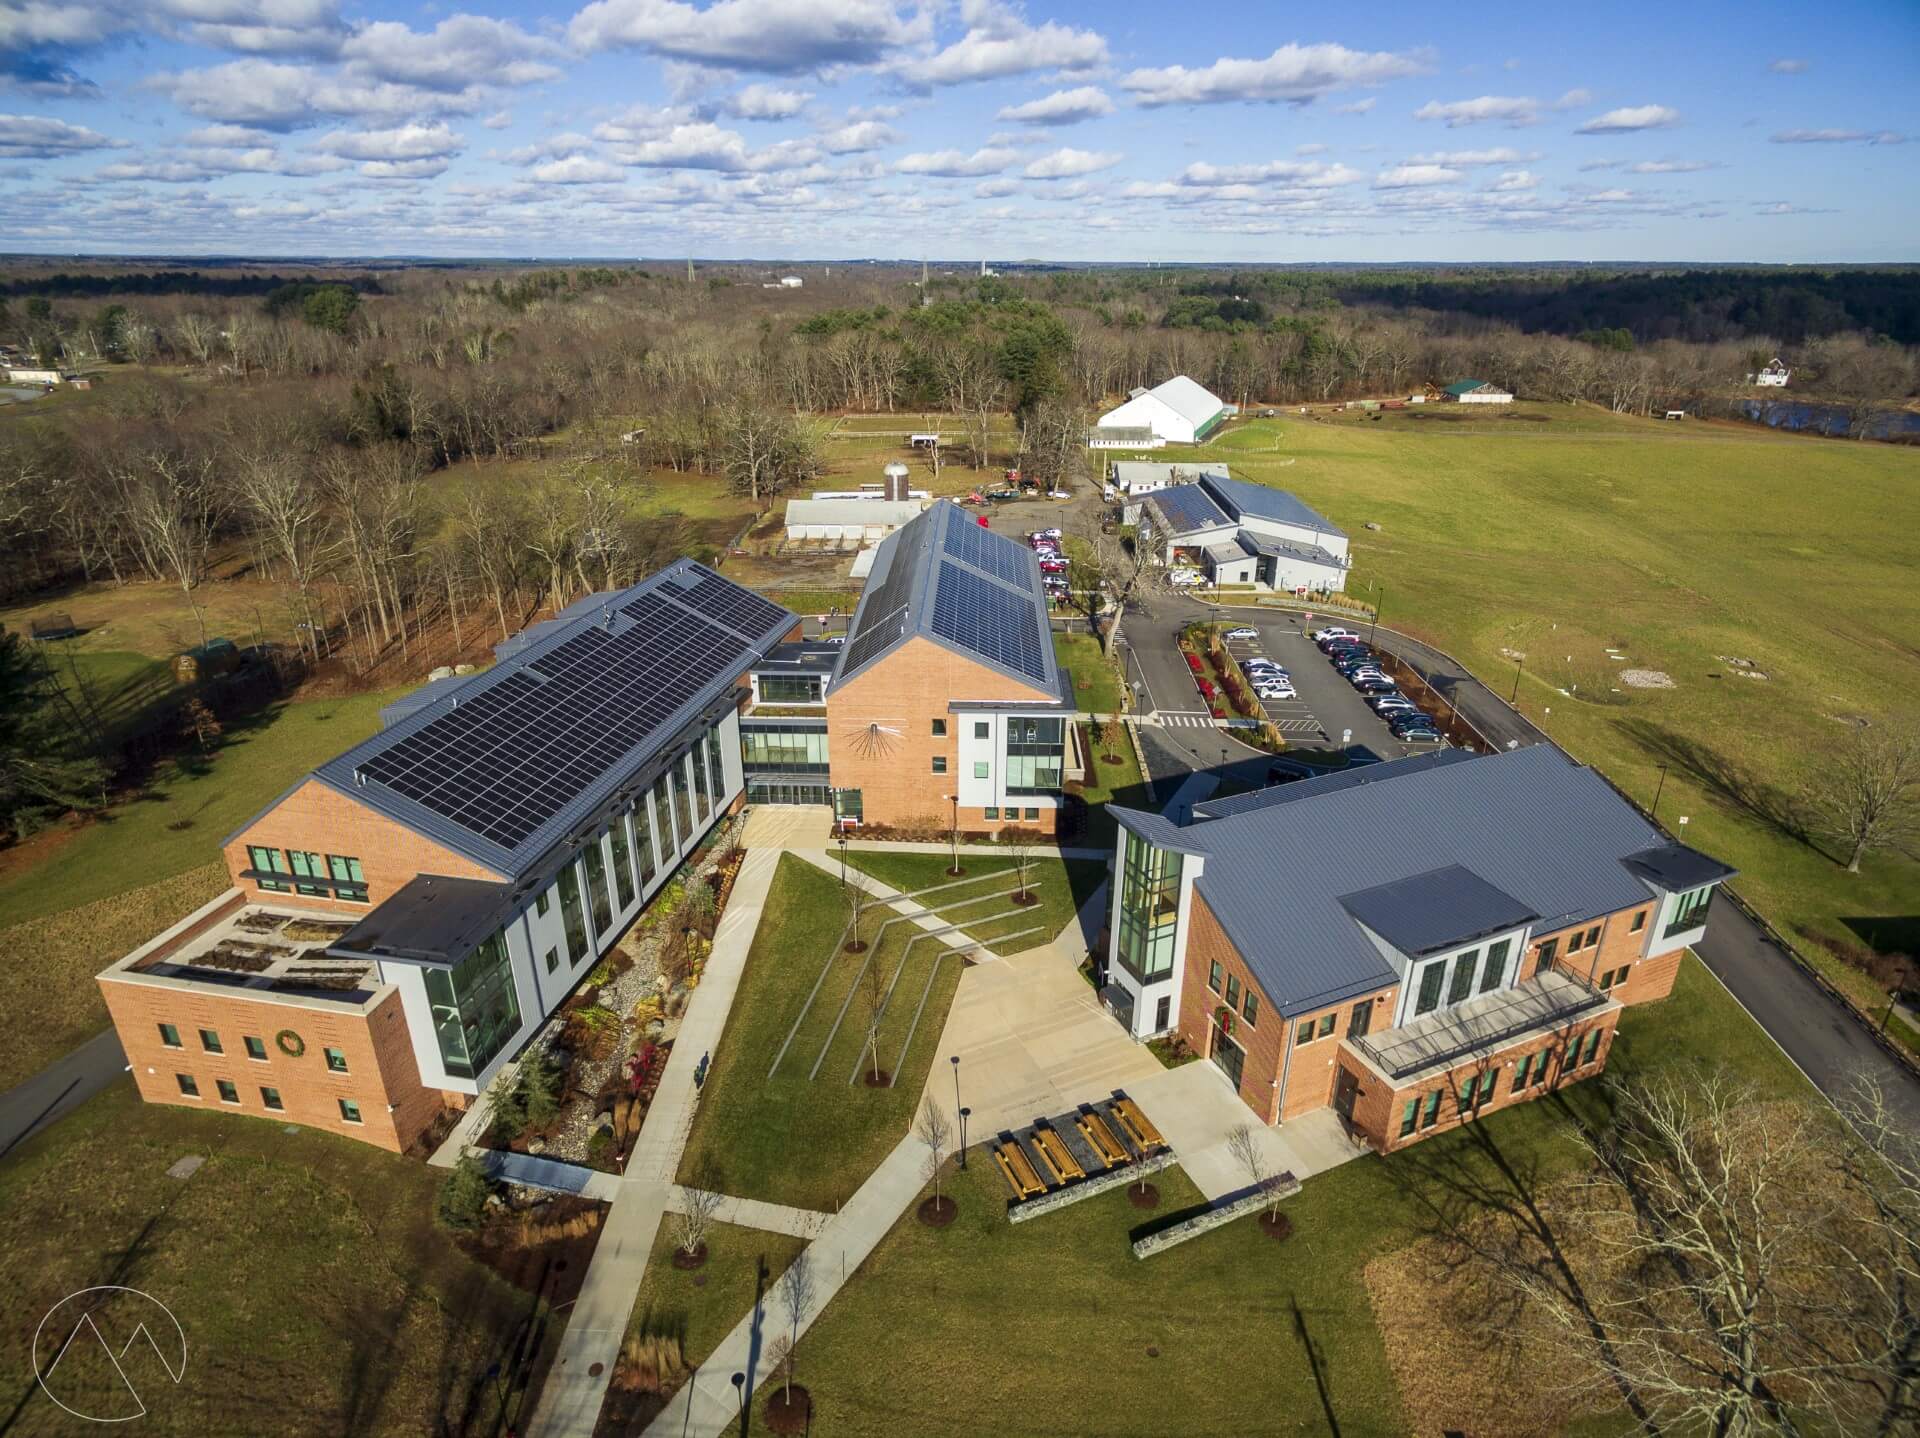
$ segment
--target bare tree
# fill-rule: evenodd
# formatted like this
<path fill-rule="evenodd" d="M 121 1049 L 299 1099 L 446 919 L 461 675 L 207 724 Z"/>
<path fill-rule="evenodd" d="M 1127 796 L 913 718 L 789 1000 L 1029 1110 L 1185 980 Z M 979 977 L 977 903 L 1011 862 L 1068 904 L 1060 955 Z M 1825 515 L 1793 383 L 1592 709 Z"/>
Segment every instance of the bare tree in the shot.
<path fill-rule="evenodd" d="M 867 1044 L 871 1057 L 871 1074 L 873 1085 L 878 1087 L 883 1077 L 879 1063 L 879 1033 L 888 998 L 888 987 L 882 966 L 878 961 L 878 953 L 869 956 L 863 968 L 861 980 L 861 994 L 867 1020 Z"/>
<path fill-rule="evenodd" d="M 192 611 L 203 646 L 208 640 L 204 611 L 195 594 L 205 576 L 210 551 L 226 515 L 226 496 L 216 481 L 211 460 L 154 449 L 135 457 L 127 472 L 130 494 L 130 516 L 155 572 L 177 584 Z"/>
<path fill-rule="evenodd" d="M 704 1246 L 719 1207 L 724 1201 L 724 1195 L 712 1188 L 682 1186 L 679 1190 L 681 1205 L 675 1219 L 675 1235 L 679 1250 L 689 1258 L 697 1257 Z"/>
<path fill-rule="evenodd" d="M 941 1208 L 940 1178 L 952 1129 L 946 1114 L 931 1097 L 926 1097 L 915 1130 L 915 1135 L 927 1149 L 925 1171 L 927 1179 L 934 1187 L 934 1204 L 936 1209 Z"/>
<path fill-rule="evenodd" d="M 786 1377 L 787 1389 L 790 1395 L 792 1371 L 792 1355 L 797 1348 L 799 1324 L 809 1316 L 815 1300 L 815 1287 L 809 1250 L 803 1249 L 795 1257 L 779 1281 L 779 1294 L 789 1320 L 789 1332 L 786 1336 L 787 1346 Z"/>
<path fill-rule="evenodd" d="M 1817 781 L 1805 795 L 1827 829 L 1842 841 L 1848 850 L 1847 872 L 1858 874 L 1863 857 L 1874 849 L 1903 847 L 1920 835 L 1920 723 L 1908 719 L 1855 732 L 1827 756 Z"/>
<path fill-rule="evenodd" d="M 320 624 L 316 622 L 313 594 L 315 584 L 337 553 L 341 543 L 321 485 L 302 456 L 279 449 L 246 449 L 236 455 L 233 478 L 239 497 L 252 517 L 259 541 L 285 569 L 297 618 L 295 636 L 316 661 L 320 656 Z"/>
<path fill-rule="evenodd" d="M 1275 1215 L 1280 1199 L 1280 1185 L 1257 1134 L 1249 1124 L 1241 1123 L 1230 1130 L 1227 1136 L 1228 1154 L 1248 1177 L 1251 1189 L 1265 1195 L 1268 1200 L 1267 1213 L 1270 1220 Z"/>
<path fill-rule="evenodd" d="M 1035 857 L 1035 845 L 1018 830 L 1010 830 L 1002 841 L 1017 878 L 1018 886 L 1015 898 L 1015 903 L 1024 904 L 1029 900 L 1027 876 Z"/>

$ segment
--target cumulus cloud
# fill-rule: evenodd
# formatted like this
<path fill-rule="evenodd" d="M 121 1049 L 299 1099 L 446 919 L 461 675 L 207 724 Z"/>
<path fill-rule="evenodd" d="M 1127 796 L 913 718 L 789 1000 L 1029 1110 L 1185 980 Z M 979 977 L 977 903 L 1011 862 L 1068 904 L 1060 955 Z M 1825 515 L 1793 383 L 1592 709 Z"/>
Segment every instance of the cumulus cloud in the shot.
<path fill-rule="evenodd" d="M 967 28 L 960 39 L 927 57 L 901 64 L 897 73 L 907 84 L 924 88 L 989 80 L 1047 70 L 1078 71 L 1105 64 L 1109 56 L 1106 40 L 1098 34 L 1049 21 L 1037 26 L 1030 24 L 1018 8 L 1001 0 L 962 0 L 961 17 Z"/>
<path fill-rule="evenodd" d="M 703 8 L 680 0 L 594 0 L 573 16 L 567 36 L 577 48 L 588 51 L 631 48 L 697 64 L 773 74 L 801 74 L 837 65 L 878 63 L 896 49 L 931 38 L 931 17 L 924 9 L 905 12 L 895 0 L 719 0 Z"/>
<path fill-rule="evenodd" d="M 745 170 L 748 160 L 748 147 L 739 133 L 711 123 L 698 122 L 672 125 L 655 137 L 637 140 L 613 149 L 614 156 L 628 165 L 651 168 L 682 168 L 727 171 Z"/>
<path fill-rule="evenodd" d="M 384 129 L 356 131 L 336 131 L 322 136 L 312 144 L 315 150 L 349 159 L 376 161 L 403 161 L 454 155 L 466 146 L 465 138 L 442 121 L 431 124 L 410 124 Z"/>
<path fill-rule="evenodd" d="M 0 114 L 0 157 L 45 159 L 99 149 L 125 147 L 126 141 L 108 137 L 88 128 L 50 117 L 9 114 Z"/>
<path fill-rule="evenodd" d="M 383 21 L 363 25 L 341 46 L 341 56 L 364 77 L 445 92 L 462 92 L 476 84 L 522 86 L 556 78 L 560 72 L 550 61 L 561 53 L 557 44 L 530 34 L 511 22 L 462 13 L 443 20 L 431 31 L 418 32 L 399 22 Z"/>
<path fill-rule="evenodd" d="M 820 139 L 820 146 L 831 154 L 863 153 L 883 148 L 897 142 L 901 136 L 886 123 L 870 120 L 854 122 L 826 132 Z"/>
<path fill-rule="evenodd" d="M 1671 107 L 1655 104 L 1612 109 L 1576 127 L 1576 134 L 1604 134 L 1632 132 L 1671 127 L 1680 121 L 1680 113 Z"/>
<path fill-rule="evenodd" d="M 625 172 L 618 166 L 579 153 L 533 166 L 528 172 L 531 179 L 542 183 L 567 185 L 617 182 L 624 178 Z"/>
<path fill-rule="evenodd" d="M 1120 152 L 1093 152 L 1067 147 L 1063 147 L 1030 162 L 1022 172 L 1027 178 L 1051 180 L 1083 176 L 1112 168 L 1126 157 Z"/>
<path fill-rule="evenodd" d="M 1352 183 L 1364 177 L 1360 172 L 1344 165 L 1310 161 L 1274 161 L 1223 166 L 1202 162 L 1188 166 L 1177 178 L 1180 185 L 1192 187 L 1218 187 L 1277 183 L 1290 187 L 1331 188 Z"/>
<path fill-rule="evenodd" d="M 754 121 L 763 121 L 790 118 L 800 113 L 813 96 L 812 92 L 780 88 L 756 82 L 721 100 L 719 107 L 722 112 L 738 119 Z"/>
<path fill-rule="evenodd" d="M 1772 143 L 1781 144 L 1834 143 L 1864 143 L 1878 145 L 1894 145 L 1905 143 L 1907 136 L 1893 131 L 1872 132 L 1854 129 L 1823 128 L 1819 129 L 1799 129 L 1777 132 L 1769 137 Z"/>
<path fill-rule="evenodd" d="M 1669 160 L 1642 161 L 1625 167 L 1628 173 L 1649 175 L 1687 173 L 1692 173 L 1716 168 L 1715 162 L 1702 160 Z"/>
<path fill-rule="evenodd" d="M 1377 97 L 1369 96 L 1362 99 L 1341 104 L 1334 107 L 1334 113 L 1346 115 L 1361 115 L 1371 112 L 1377 104 Z"/>
<path fill-rule="evenodd" d="M 1506 193 L 1528 191 L 1537 187 L 1540 182 L 1539 177 L 1528 171 L 1521 169 L 1502 173 L 1494 184 L 1489 188 L 1493 191 Z"/>
<path fill-rule="evenodd" d="M 1810 67 L 1809 62 L 1803 59 L 1791 58 L 1782 58 L 1771 61 L 1768 68 L 1772 73 L 1787 75 L 1796 75 L 1806 72 Z"/>
<path fill-rule="evenodd" d="M 512 115 L 507 110 L 500 110 L 486 116 L 481 122 L 485 128 L 492 130 L 502 130 L 508 128 L 512 122 Z"/>
<path fill-rule="evenodd" d="M 1373 181 L 1375 189 L 1397 189 L 1425 187 L 1453 183 L 1463 178 L 1462 170 L 1438 164 L 1406 164 L 1382 170 Z"/>
<path fill-rule="evenodd" d="M 1470 168 L 1517 164 L 1539 158 L 1537 152 L 1523 153 L 1507 146 L 1486 149 L 1446 151 L 1413 155 L 1408 163 Z"/>
<path fill-rule="evenodd" d="M 983 181 L 974 187 L 973 193 L 978 198 L 987 199 L 1004 197 L 1018 193 L 1022 187 L 1015 181 L 1008 178 Z"/>
<path fill-rule="evenodd" d="M 1119 82 L 1141 106 L 1151 107 L 1178 104 L 1222 103 L 1235 101 L 1304 104 L 1327 94 L 1422 73 L 1429 67 L 1421 55 L 1355 51 L 1333 42 L 1303 46 L 1289 43 L 1263 59 L 1221 58 L 1208 67 L 1193 69 L 1180 65 L 1132 70 Z"/>
<path fill-rule="evenodd" d="M 1551 107 L 1534 97 L 1482 95 L 1471 99 L 1451 102 L 1430 101 L 1414 112 L 1416 119 L 1442 121 L 1451 129 L 1482 123 L 1494 123 L 1517 129 L 1538 123 L 1543 111 Z"/>
<path fill-rule="evenodd" d="M 351 72 L 330 76 L 302 66 L 249 58 L 198 70 L 157 73 L 144 82 L 145 87 L 167 95 L 185 112 L 203 118 L 285 131 L 329 118 L 400 121 L 426 114 L 471 114 L 481 109 L 485 91 L 480 85 L 453 92 L 358 77 Z"/>
<path fill-rule="evenodd" d="M 902 158 L 894 167 L 900 173 L 944 177 L 973 177 L 1000 173 L 1019 158 L 1016 151 L 1003 147 L 984 147 L 969 154 L 957 149 L 912 153 Z"/>
<path fill-rule="evenodd" d="M 1116 110 L 1113 101 L 1096 86 L 1084 86 L 1074 89 L 1057 91 L 1042 98 L 1001 108 L 996 118 L 1005 122 L 1032 125 L 1059 125 L 1079 123 L 1111 114 Z"/>

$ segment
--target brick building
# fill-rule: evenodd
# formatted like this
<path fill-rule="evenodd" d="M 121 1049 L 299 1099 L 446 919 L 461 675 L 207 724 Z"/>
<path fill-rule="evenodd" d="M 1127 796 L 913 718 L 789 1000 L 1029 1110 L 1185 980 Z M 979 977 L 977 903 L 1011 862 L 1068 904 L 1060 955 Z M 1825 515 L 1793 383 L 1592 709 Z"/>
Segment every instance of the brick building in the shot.
<path fill-rule="evenodd" d="M 1622 1006 L 1666 997 L 1684 949 L 1702 936 L 1712 890 L 1734 871 L 1660 834 L 1590 770 L 1546 745 L 1481 757 L 1448 750 L 1198 805 L 1185 825 L 1156 814 L 1114 809 L 1120 828 L 1102 998 L 1137 1038 L 1174 1032 L 1215 1065 L 1262 1122 L 1275 1125 L 1327 1105 L 1378 1151 L 1602 1071 Z"/>
<path fill-rule="evenodd" d="M 500 645 L 488 672 L 431 684 L 385 711 L 383 732 L 314 770 L 223 842 L 233 888 L 101 974 L 99 983 L 143 1097 L 152 1102 L 221 1105 L 338 1131 L 393 1150 L 407 1149 L 447 1107 L 465 1107 L 619 938 L 707 832 L 745 796 L 739 717 L 751 671 L 799 631 L 792 613 L 690 561 L 679 561 L 628 590 L 591 597 Z"/>

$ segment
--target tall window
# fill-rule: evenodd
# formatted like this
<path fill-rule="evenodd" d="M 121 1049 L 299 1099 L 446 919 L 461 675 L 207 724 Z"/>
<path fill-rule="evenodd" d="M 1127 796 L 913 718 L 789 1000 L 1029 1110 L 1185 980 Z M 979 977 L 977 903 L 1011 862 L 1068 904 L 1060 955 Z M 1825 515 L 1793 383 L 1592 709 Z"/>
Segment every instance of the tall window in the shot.
<path fill-rule="evenodd" d="M 587 935 L 581 891 L 576 868 L 572 863 L 567 863 L 557 877 L 564 931 L 567 942 L 570 962 L 577 965 L 592 952 Z"/>
<path fill-rule="evenodd" d="M 617 817 L 610 826 L 610 835 L 615 883 L 619 906 L 623 911 L 634 903 L 635 895 L 631 848 L 624 817 Z"/>
<path fill-rule="evenodd" d="M 1443 960 L 1425 965 L 1421 973 L 1416 997 L 1415 1016 L 1423 1015 L 1437 1008 L 1440 1002 L 1447 966 Z"/>
<path fill-rule="evenodd" d="M 255 873 L 282 875 L 290 873 L 284 854 L 276 848 L 248 845 L 249 865 Z M 262 891 L 284 893 L 290 891 L 290 885 L 280 878 L 256 878 L 257 887 Z"/>
<path fill-rule="evenodd" d="M 595 935 L 603 934 L 610 928 L 612 920 L 605 862 L 602 846 L 597 838 L 588 842 L 583 850 Z"/>
<path fill-rule="evenodd" d="M 699 818 L 704 821 L 711 813 L 711 803 L 708 776 L 703 751 L 704 746 L 697 744 L 687 758 L 692 771 L 695 807 Z"/>
<path fill-rule="evenodd" d="M 656 872 L 655 854 L 650 821 L 645 796 L 634 804 L 632 811 L 635 844 L 639 860 L 639 879 L 642 889 L 653 880 Z"/>
<path fill-rule="evenodd" d="M 1529 1054 L 1520 1059 L 1516 1066 L 1513 1087 L 1516 1091 L 1523 1089 L 1528 1086 L 1530 1072 L 1535 1059 L 1535 1055 Z"/>
<path fill-rule="evenodd" d="M 331 885 L 320 882 L 328 877 L 322 854 L 307 851 L 289 850 L 288 856 L 295 879 L 295 891 L 302 895 L 313 897 L 330 897 L 332 892 Z"/>
<path fill-rule="evenodd" d="M 1179 853 L 1157 849 L 1129 831 L 1125 833 L 1122 894 L 1118 953 L 1123 966 L 1137 979 L 1148 982 L 1170 974 L 1173 967 L 1182 861 Z"/>
<path fill-rule="evenodd" d="M 683 843 L 692 837 L 692 820 L 687 772 L 687 762 L 684 758 L 680 763 L 675 764 L 671 772 L 673 807 L 677 823 L 677 829 Z"/>
<path fill-rule="evenodd" d="M 1512 939 L 1501 939 L 1488 949 L 1479 990 L 1485 994 L 1499 987 L 1503 979 L 1512 943 Z"/>
<path fill-rule="evenodd" d="M 1436 1088 L 1427 1095 L 1421 1118 L 1421 1128 L 1429 1128 L 1437 1121 L 1444 1091 Z"/>
<path fill-rule="evenodd" d="M 761 674 L 757 679 L 759 698 L 762 703 L 774 705 L 812 705 L 822 702 L 822 677 L 817 675 Z"/>
<path fill-rule="evenodd" d="M 1064 721 L 1058 718 L 1014 717 L 1007 720 L 1006 790 L 1010 793 L 1052 793 L 1060 788 L 1063 763 Z"/>
<path fill-rule="evenodd" d="M 426 987 L 443 1064 L 450 1075 L 471 1079 L 481 1072 L 520 1027 L 520 1016 L 507 946 L 502 932 L 497 932 L 451 969 L 431 968 L 425 971 Z"/>
<path fill-rule="evenodd" d="M 656 785 L 653 791 L 653 810 L 655 818 L 655 828 L 658 838 L 663 862 L 671 864 L 678 851 L 678 843 L 672 820 L 668 795 L 668 781 L 663 777 Z"/>
<path fill-rule="evenodd" d="M 1681 895 L 1675 906 L 1673 915 L 1663 930 L 1663 938 L 1701 926 L 1705 922 L 1713 890 L 1711 885 Z"/>
<path fill-rule="evenodd" d="M 1448 1005 L 1456 1004 L 1469 997 L 1473 990 L 1479 951 L 1472 950 L 1457 956 L 1453 962 L 1452 979 L 1448 994 Z"/>
<path fill-rule="evenodd" d="M 720 729 L 716 726 L 707 732 L 705 745 L 710 776 L 711 791 L 716 805 L 724 804 L 727 793 L 727 786 Z"/>
<path fill-rule="evenodd" d="M 328 855 L 329 873 L 335 882 L 335 893 L 339 899 L 355 902 L 367 902 L 368 894 L 360 859 L 356 857 Z"/>
<path fill-rule="evenodd" d="M 742 763 L 749 769 L 770 769 L 782 771 L 827 774 L 830 767 L 827 734 L 823 731 L 798 728 L 742 728 L 741 735 Z"/>

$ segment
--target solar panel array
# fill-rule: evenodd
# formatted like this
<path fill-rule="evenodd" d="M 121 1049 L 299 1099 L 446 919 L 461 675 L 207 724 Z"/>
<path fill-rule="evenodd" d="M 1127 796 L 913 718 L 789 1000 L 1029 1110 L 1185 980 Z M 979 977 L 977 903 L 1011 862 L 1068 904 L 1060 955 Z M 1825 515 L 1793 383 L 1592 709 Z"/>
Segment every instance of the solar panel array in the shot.
<path fill-rule="evenodd" d="M 900 636 L 910 599 L 914 573 L 922 550 L 922 532 L 910 526 L 899 531 L 887 573 L 877 588 L 864 597 L 858 625 L 847 646 L 842 673 L 850 674 L 871 660 Z"/>
<path fill-rule="evenodd" d="M 1031 588 L 1029 552 L 1025 546 L 976 524 L 950 522 L 947 527 L 943 547 L 948 554 L 978 569 L 1024 589 Z"/>
<path fill-rule="evenodd" d="M 1182 533 L 1205 527 L 1229 523 L 1228 516 L 1198 483 L 1172 486 L 1154 493 L 1150 498 L 1176 532 Z"/>
<path fill-rule="evenodd" d="M 932 621 L 934 633 L 987 657 L 1042 684 L 1046 679 L 1045 642 L 1039 613 L 1032 598 L 1009 591 L 949 559 L 942 559 Z"/>
<path fill-rule="evenodd" d="M 454 707 L 357 766 L 360 773 L 488 841 L 513 850 L 620 762 L 712 681 L 742 669 L 752 656 L 753 644 L 684 606 L 698 604 L 757 640 L 786 612 L 724 580 L 709 575 L 673 600 L 649 591 L 619 607 L 634 623 L 616 634 L 594 625 L 475 694 L 459 696 Z"/>

